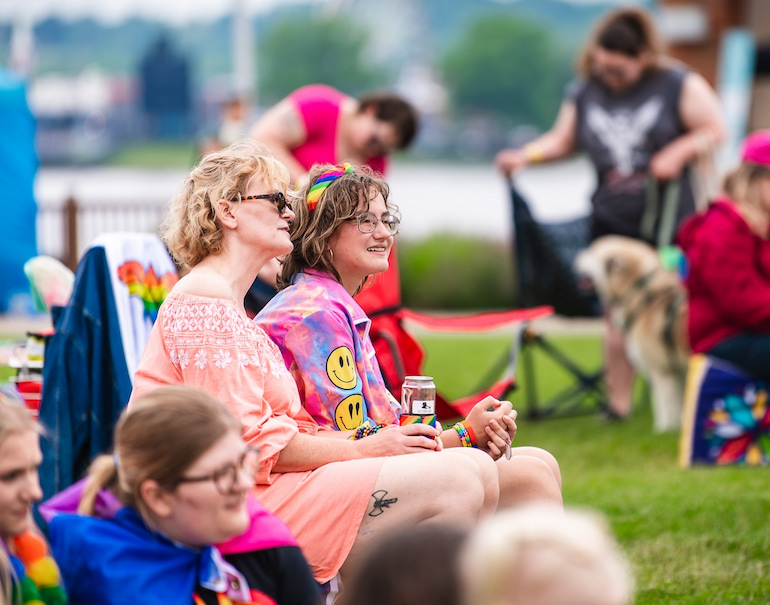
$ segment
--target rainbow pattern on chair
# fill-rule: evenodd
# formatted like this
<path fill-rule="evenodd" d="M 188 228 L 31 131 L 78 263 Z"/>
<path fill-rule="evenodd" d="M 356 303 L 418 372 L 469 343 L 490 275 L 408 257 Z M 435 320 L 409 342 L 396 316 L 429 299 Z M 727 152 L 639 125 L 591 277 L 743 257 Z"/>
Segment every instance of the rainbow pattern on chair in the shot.
<path fill-rule="evenodd" d="M 680 465 L 686 467 L 692 464 L 736 465 L 770 465 L 770 408 L 768 401 L 770 385 L 723 361 L 702 355 L 694 355 L 690 361 L 684 406 L 682 432 L 680 446 Z"/>
<path fill-rule="evenodd" d="M 126 284 L 130 296 L 136 296 L 142 301 L 145 313 L 153 322 L 157 319 L 158 310 L 173 286 L 178 280 L 177 272 L 167 272 L 158 277 L 153 266 L 149 265 L 146 271 L 141 263 L 135 260 L 130 260 L 119 266 L 117 270 L 119 279 Z"/>
<path fill-rule="evenodd" d="M 103 247 L 107 261 L 129 377 L 133 377 L 157 315 L 157 310 L 168 292 L 177 280 L 177 269 L 160 237 L 154 233 L 132 232 L 109 232 L 96 237 L 90 247 Z"/>

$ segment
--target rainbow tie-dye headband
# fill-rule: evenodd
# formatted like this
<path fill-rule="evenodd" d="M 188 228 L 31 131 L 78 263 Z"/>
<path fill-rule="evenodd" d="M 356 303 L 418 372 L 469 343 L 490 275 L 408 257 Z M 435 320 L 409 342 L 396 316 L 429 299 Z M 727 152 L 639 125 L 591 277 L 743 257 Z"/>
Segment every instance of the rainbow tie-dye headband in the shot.
<path fill-rule="evenodd" d="M 354 167 L 348 163 L 343 163 L 321 174 L 315 183 L 308 192 L 307 199 L 308 212 L 312 213 L 315 209 L 323 193 L 332 182 L 345 174 L 355 173 Z"/>

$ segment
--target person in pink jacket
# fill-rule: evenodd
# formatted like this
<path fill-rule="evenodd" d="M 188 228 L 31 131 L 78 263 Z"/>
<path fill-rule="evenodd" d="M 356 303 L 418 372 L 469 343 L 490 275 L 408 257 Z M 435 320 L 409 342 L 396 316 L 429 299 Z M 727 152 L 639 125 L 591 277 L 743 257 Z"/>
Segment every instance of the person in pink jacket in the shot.
<path fill-rule="evenodd" d="M 689 297 L 689 313 L 688 326 L 691 345 L 694 352 L 707 354 L 733 363 L 760 377 L 770 379 L 770 262 L 770 129 L 752 133 L 744 142 L 740 164 L 725 180 L 724 195 L 713 202 L 704 213 L 693 216 L 683 226 L 679 236 L 679 243 L 687 259 L 686 285 Z"/>

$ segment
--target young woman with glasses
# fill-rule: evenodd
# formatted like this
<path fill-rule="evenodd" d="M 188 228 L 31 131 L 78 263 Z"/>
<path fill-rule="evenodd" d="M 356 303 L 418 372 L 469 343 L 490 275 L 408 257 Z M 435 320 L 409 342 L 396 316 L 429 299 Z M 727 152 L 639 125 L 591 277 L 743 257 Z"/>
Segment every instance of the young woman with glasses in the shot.
<path fill-rule="evenodd" d="M 280 284 L 283 288 L 254 319 L 282 350 L 284 361 L 298 383 L 305 409 L 322 428 L 339 431 L 354 441 L 396 439 L 401 433 L 418 447 L 436 449 L 432 427 L 421 424 L 400 425 L 401 407 L 386 387 L 368 333 L 369 319 L 353 297 L 371 277 L 388 269 L 388 257 L 400 224 L 398 209 L 388 200 L 388 184 L 365 167 L 356 169 L 348 164 L 339 166 L 321 165 L 311 170 L 309 182 L 295 203 L 295 219 L 290 229 L 294 249 L 284 260 Z M 502 457 L 516 433 L 516 414 L 509 403 L 488 397 L 477 403 L 464 421 L 440 433 L 438 444 L 464 456 L 470 448 L 474 460 L 486 466 L 491 458 L 497 461 L 488 488 L 499 494 L 499 506 L 508 506 L 535 499 L 561 502 L 561 481 L 558 463 L 547 451 L 532 447 L 513 448 L 511 460 Z M 480 449 L 489 456 L 475 456 Z"/>
<path fill-rule="evenodd" d="M 114 454 L 95 458 L 78 508 L 82 515 L 58 514 L 49 522 L 53 552 L 63 560 L 62 574 L 73 603 L 115 605 L 141 602 L 170 604 L 265 603 L 316 605 L 321 601 L 319 589 L 300 550 L 287 527 L 250 496 L 259 467 L 259 450 L 247 445 L 241 437 L 241 424 L 212 395 L 183 385 L 158 388 L 135 401 L 116 426 Z M 109 518 L 97 517 L 97 500 L 117 499 L 117 512 Z"/>
<path fill-rule="evenodd" d="M 186 384 L 214 394 L 237 417 L 243 428 L 243 438 L 249 445 L 260 447 L 262 464 L 255 480 L 257 499 L 287 524 L 297 538 L 318 583 L 330 582 L 370 539 L 399 525 L 439 520 L 468 524 L 497 504 L 497 487 L 487 477 L 495 473 L 491 458 L 480 453 L 475 461 L 469 456 L 414 456 L 404 455 L 439 446 L 430 438 L 439 433 L 432 427 L 390 432 L 389 436 L 354 441 L 331 438 L 340 434 L 322 430 L 302 405 L 301 394 L 278 349 L 265 332 L 248 317 L 243 300 L 258 271 L 267 260 L 293 251 L 289 228 L 296 215 L 282 200 L 289 182 L 288 170 L 253 142 L 245 142 L 208 155 L 189 174 L 181 193 L 172 201 L 162 235 L 175 258 L 190 268 L 163 302 L 135 376 L 130 410 L 138 397 L 163 384 Z M 377 220 L 374 238 L 394 227 L 385 205 L 369 207 Z M 368 263 L 364 255 L 351 248 L 349 253 Z M 359 236 L 358 223 L 355 219 L 348 224 Z M 371 221 L 363 217 L 360 222 L 364 230 Z"/>

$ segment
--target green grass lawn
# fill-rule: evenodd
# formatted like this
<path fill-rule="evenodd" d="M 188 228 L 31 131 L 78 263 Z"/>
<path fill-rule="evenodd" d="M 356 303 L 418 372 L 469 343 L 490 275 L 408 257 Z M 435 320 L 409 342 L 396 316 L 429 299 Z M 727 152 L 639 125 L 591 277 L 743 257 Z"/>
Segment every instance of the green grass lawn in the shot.
<path fill-rule="evenodd" d="M 509 397 L 521 413 L 515 445 L 537 445 L 551 451 L 561 463 L 564 499 L 567 506 L 586 507 L 604 512 L 631 560 L 637 578 L 637 605 L 765 604 L 770 602 L 770 532 L 767 519 L 770 512 L 770 469 L 702 467 L 684 470 L 677 466 L 678 434 L 655 435 L 645 389 L 639 388 L 634 416 L 623 423 L 604 423 L 590 410 L 584 414 L 538 420 L 527 420 L 523 385 Z M 506 337 L 419 335 L 427 351 L 426 373 L 434 376 L 439 390 L 451 397 L 469 394 L 509 346 Z M 599 368 L 601 353 L 598 337 L 564 337 L 550 339 L 588 370 Z M 535 360 L 540 398 L 547 398 L 565 387 L 567 374 L 539 355 Z M 0 383 L 14 371 L 0 367 Z"/>
<path fill-rule="evenodd" d="M 593 413 L 529 421 L 524 414 L 523 384 L 510 399 L 521 412 L 515 444 L 540 446 L 552 452 L 560 462 L 564 484 L 563 489 L 565 505 L 597 509 L 605 514 L 630 558 L 637 578 L 637 605 L 760 604 L 770 603 L 770 531 L 767 519 L 770 512 L 770 468 L 704 467 L 683 470 L 677 466 L 678 434 L 655 435 L 645 389 L 639 388 L 634 416 L 623 423 L 604 423 Z M 434 376 L 438 388 L 451 397 L 468 394 L 509 343 L 502 337 L 449 337 L 431 334 L 419 336 L 427 351 L 426 373 Z M 601 357 L 600 340 L 595 337 L 551 339 L 588 369 L 597 368 Z M 550 396 L 564 387 L 567 376 L 544 358 L 536 358 L 537 378 L 541 398 Z"/>
<path fill-rule="evenodd" d="M 164 143 L 154 142 L 155 143 L 139 144 L 124 147 L 115 152 L 108 160 L 108 165 L 136 168 L 173 169 L 189 169 L 199 160 L 199 155 L 193 143 L 175 142 Z"/>

